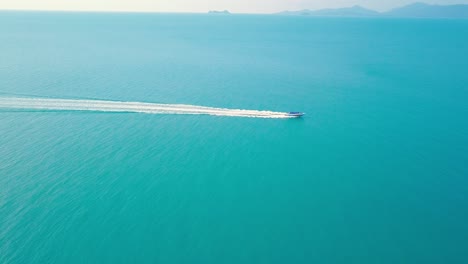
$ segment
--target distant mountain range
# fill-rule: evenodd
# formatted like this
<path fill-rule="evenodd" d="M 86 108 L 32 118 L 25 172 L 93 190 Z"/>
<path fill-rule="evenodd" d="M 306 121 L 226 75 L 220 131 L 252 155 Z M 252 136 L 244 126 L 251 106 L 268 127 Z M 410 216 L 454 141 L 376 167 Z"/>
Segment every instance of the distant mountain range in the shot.
<path fill-rule="evenodd" d="M 215 10 L 211 10 L 207 13 L 214 14 L 232 14 L 227 10 L 221 11 Z"/>
<path fill-rule="evenodd" d="M 330 9 L 310 10 L 306 9 L 298 11 L 285 11 L 277 14 L 284 15 L 297 15 L 318 16 L 353 16 L 351 17 L 358 16 L 378 16 L 381 14 L 376 11 L 364 8 L 360 6 L 353 6 L 353 7 L 334 9 Z"/>
<path fill-rule="evenodd" d="M 345 8 L 330 9 L 310 10 L 307 9 L 298 11 L 285 11 L 276 14 L 280 15 L 292 15 L 315 16 L 338 17 L 392 17 L 425 18 L 463 18 L 468 19 L 468 5 L 431 5 L 423 3 L 416 3 L 384 12 L 379 12 L 361 7 L 362 6 L 356 6 Z"/>
<path fill-rule="evenodd" d="M 400 17 L 410 17 L 433 18 L 468 18 L 468 5 L 430 5 L 422 3 L 415 3 L 410 5 L 399 8 L 397 8 L 383 14 Z"/>

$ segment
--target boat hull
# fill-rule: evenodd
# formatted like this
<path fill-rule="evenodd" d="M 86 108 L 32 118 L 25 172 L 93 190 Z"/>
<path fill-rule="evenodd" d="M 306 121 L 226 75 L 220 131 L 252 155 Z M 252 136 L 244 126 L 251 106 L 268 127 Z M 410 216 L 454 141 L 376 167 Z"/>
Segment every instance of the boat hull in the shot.
<path fill-rule="evenodd" d="M 298 112 L 290 112 L 286 114 L 288 115 L 287 116 L 291 117 L 295 117 L 297 118 L 301 117 L 306 113 Z"/>

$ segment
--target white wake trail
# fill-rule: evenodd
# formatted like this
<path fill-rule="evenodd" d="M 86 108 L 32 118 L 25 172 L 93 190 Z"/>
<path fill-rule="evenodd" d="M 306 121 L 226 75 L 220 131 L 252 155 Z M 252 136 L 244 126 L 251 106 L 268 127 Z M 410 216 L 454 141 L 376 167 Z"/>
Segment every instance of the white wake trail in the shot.
<path fill-rule="evenodd" d="M 255 110 L 234 109 L 207 107 L 203 106 L 176 104 L 162 104 L 138 102 L 124 102 L 118 101 L 96 100 L 55 99 L 43 98 L 3 97 L 0 97 L 0 109 L 19 110 L 52 110 L 75 111 L 91 111 L 114 112 L 129 112 L 155 114 L 183 114 L 206 115 L 242 117 L 259 118 L 292 118 L 285 112 L 279 112 Z"/>

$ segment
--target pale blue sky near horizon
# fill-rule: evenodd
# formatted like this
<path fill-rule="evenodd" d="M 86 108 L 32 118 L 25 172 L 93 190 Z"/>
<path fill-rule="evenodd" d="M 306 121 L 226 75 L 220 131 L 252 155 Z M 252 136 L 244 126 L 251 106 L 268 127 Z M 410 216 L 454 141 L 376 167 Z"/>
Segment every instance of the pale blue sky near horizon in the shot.
<path fill-rule="evenodd" d="M 209 10 L 228 10 L 232 12 L 245 13 L 270 13 L 288 10 L 332 8 L 346 7 L 358 5 L 379 11 L 385 11 L 415 2 L 422 2 L 430 4 L 438 4 L 442 5 L 455 4 L 468 4 L 468 0 L 425 0 L 421 1 L 415 0 L 315 0 L 196 0 L 94 0 L 0 0 L 0 9 L 5 10 L 60 10 L 83 11 L 118 11 L 141 12 L 206 12 Z"/>

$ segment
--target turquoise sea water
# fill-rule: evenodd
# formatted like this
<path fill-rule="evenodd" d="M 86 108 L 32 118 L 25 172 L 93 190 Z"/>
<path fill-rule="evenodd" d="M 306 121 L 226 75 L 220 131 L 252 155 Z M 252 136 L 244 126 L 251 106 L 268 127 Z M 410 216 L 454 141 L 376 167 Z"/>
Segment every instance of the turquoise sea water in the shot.
<path fill-rule="evenodd" d="M 0 110 L 0 263 L 468 263 L 468 21 L 454 20 L 305 18 L 251 15 L 216 16 L 188 14 L 131 14 L 0 12 L 0 96 L 32 95 L 79 99 L 95 99 L 201 105 L 217 107 L 280 111 L 304 111 L 306 118 L 293 120 L 230 117 L 23 110 L 19 111 Z"/>

